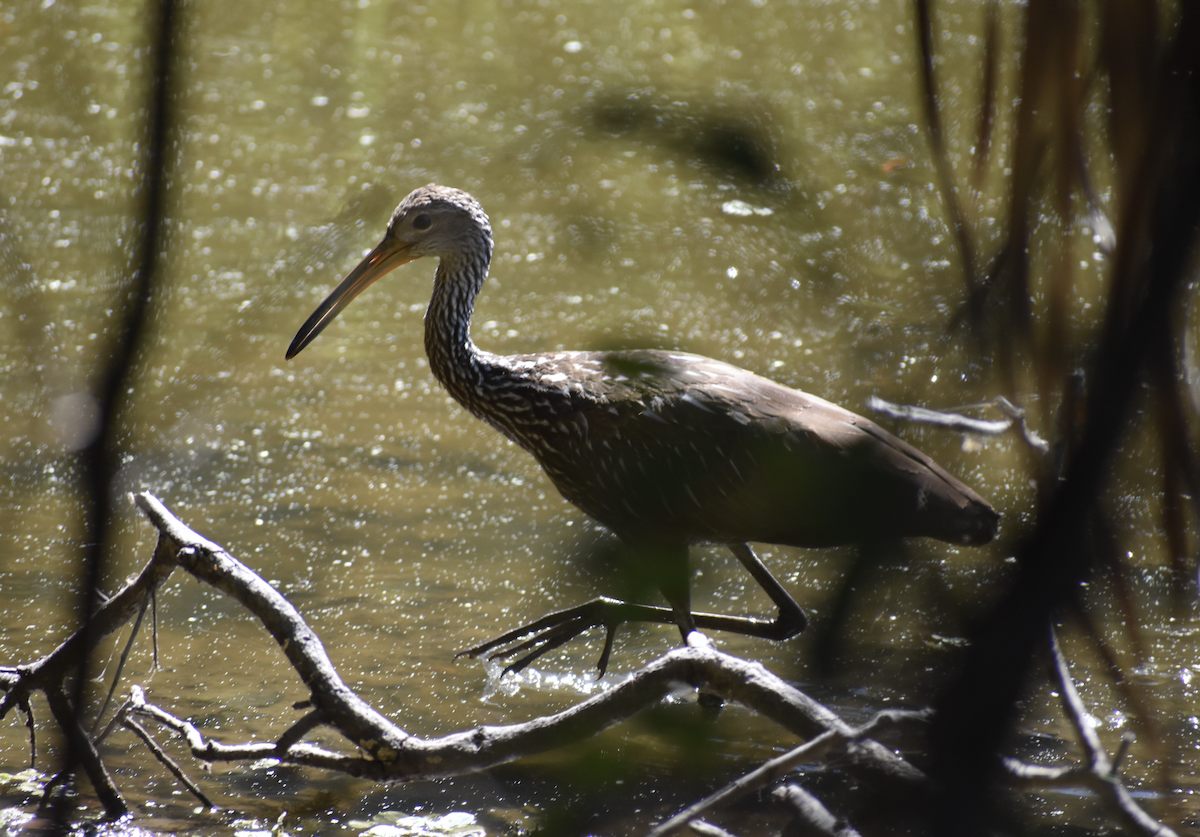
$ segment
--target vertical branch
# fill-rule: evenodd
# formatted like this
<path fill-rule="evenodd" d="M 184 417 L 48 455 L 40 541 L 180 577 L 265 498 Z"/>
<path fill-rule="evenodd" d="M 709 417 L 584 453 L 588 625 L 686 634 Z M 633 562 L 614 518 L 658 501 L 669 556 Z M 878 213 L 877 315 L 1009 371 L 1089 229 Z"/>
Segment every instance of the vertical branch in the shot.
<path fill-rule="evenodd" d="M 1011 196 L 1008 211 L 1008 244 L 1012 257 L 997 289 L 997 302 L 1002 306 L 1004 323 L 1000 331 L 1000 362 L 1010 390 L 1018 390 L 1016 366 L 1017 348 L 1028 348 L 1033 338 L 1033 323 L 1028 256 L 1038 215 L 1036 203 L 1040 193 L 1054 126 L 1062 101 L 1063 65 L 1074 63 L 1063 59 L 1074 50 L 1063 46 L 1064 41 L 1078 36 L 1067 29 L 1073 16 L 1069 0 L 1043 0 L 1029 3 L 1025 13 L 1024 44 L 1021 59 L 1019 103 L 1016 111 L 1012 150 Z M 1040 400 L 1044 410 L 1052 400 L 1043 392 Z"/>
<path fill-rule="evenodd" d="M 1041 76 L 1033 82 L 1041 87 L 1033 102 L 1041 124 L 1036 128 L 1046 140 L 1046 162 L 1054 164 L 1045 199 L 1059 223 L 1046 225 L 1054 232 L 1047 236 L 1045 282 L 1045 324 L 1032 335 L 1032 360 L 1044 422 L 1048 425 L 1052 417 L 1055 403 L 1070 383 L 1067 378 L 1071 302 L 1076 292 L 1073 241 L 1077 226 L 1073 212 L 1080 173 L 1083 169 L 1082 154 L 1082 129 L 1085 89 L 1080 62 L 1084 32 L 1079 5 L 1071 0 L 1040 3 L 1038 16 L 1031 13 L 1031 27 L 1038 26 L 1040 36 L 1049 40 L 1038 47 L 1044 51 Z M 1054 483 L 1041 480 L 1038 487 L 1044 494 Z M 1030 295 L 1030 287 L 1019 289 L 1027 300 Z M 1046 119 L 1045 114 L 1053 114 L 1053 119 Z"/>
<path fill-rule="evenodd" d="M 171 50 L 175 13 L 174 0 L 158 0 L 156 22 L 150 49 L 154 62 L 145 138 L 138 146 L 146 150 L 143 162 L 141 239 L 130 289 L 126 314 L 116 331 L 111 357 L 100 371 L 96 398 L 98 419 L 93 437 L 79 452 L 79 468 L 82 491 L 83 540 L 80 600 L 78 608 L 82 636 L 89 636 L 93 615 L 99 603 L 99 589 L 110 532 L 113 506 L 113 485 L 119 464 L 118 444 L 114 436 L 119 411 L 124 404 L 136 354 L 144 336 L 151 291 L 158 264 L 164 201 L 164 171 L 169 114 L 170 70 L 174 58 Z M 86 735 L 69 735 L 61 773 L 67 783 L 79 766 L 91 763 Z M 81 730 L 88 681 L 88 654 L 80 657 L 70 699 L 70 712 Z M 68 829 L 69 807 L 63 802 L 70 794 L 60 794 L 54 810 L 56 826 L 61 834 Z M 105 798 L 108 814 L 118 813 L 124 808 Z"/>
<path fill-rule="evenodd" d="M 68 751 L 75 754 L 76 762 L 64 762 L 64 770 L 50 780 L 46 789 L 48 795 L 56 787 L 61 786 L 61 792 L 54 794 L 51 799 L 54 826 L 60 834 L 70 834 L 70 824 L 65 822 L 65 816 L 70 810 L 66 803 L 70 798 L 69 787 L 73 775 L 66 770 L 73 771 L 82 767 L 103 805 L 107 816 L 112 820 L 127 814 L 127 808 L 119 791 L 102 762 L 99 755 L 87 733 L 78 722 L 78 714 L 70 704 L 66 692 L 58 688 L 49 688 L 44 691 L 52 714 L 68 740 Z"/>
<path fill-rule="evenodd" d="M 1147 84 L 1141 99 L 1131 96 L 1120 100 L 1143 116 L 1134 126 L 1114 126 L 1114 132 L 1133 130 L 1143 135 L 1118 145 L 1120 177 L 1134 188 L 1124 196 L 1113 286 L 1101 339 L 1089 365 L 1086 424 L 1060 488 L 1041 509 L 1032 534 L 1018 549 L 1018 569 L 1009 590 L 974 633 L 971 651 L 962 669 L 940 697 L 931 736 L 935 757 L 930 773 L 944 789 L 934 810 L 939 833 L 970 835 L 986 831 L 999 746 L 1008 733 L 1035 650 L 1057 608 L 1077 594 L 1079 582 L 1095 568 L 1098 554 L 1093 523 L 1098 498 L 1109 480 L 1113 456 L 1126 431 L 1133 404 L 1160 335 L 1170 332 L 1179 289 L 1189 279 L 1200 226 L 1200 163 L 1193 152 L 1200 140 L 1200 9 L 1184 3 L 1169 44 L 1153 44 L 1155 51 L 1134 63 L 1155 70 L 1133 80 Z M 1105 6 L 1154 29 L 1156 8 L 1139 0 L 1114 0 Z M 1113 121 L 1120 121 L 1117 92 L 1130 80 L 1113 78 Z M 1124 45 L 1123 31 L 1106 31 L 1115 18 L 1106 19 L 1105 43 Z M 1030 5 L 1031 22 L 1037 9 L 1056 0 L 1040 0 Z M 1027 75 L 1040 59 L 1030 54 L 1023 69 Z M 1109 73 L 1118 76 L 1122 67 L 1108 60 Z M 1042 36 L 1039 49 L 1059 48 Z"/>
<path fill-rule="evenodd" d="M 991 152 L 991 143 L 996 121 L 1000 64 L 999 31 L 999 13 L 997 0 L 988 0 L 985 15 L 984 67 L 981 82 L 981 106 L 976 141 L 975 167 L 973 174 L 973 187 L 977 193 L 983 186 L 983 182 Z"/>
<path fill-rule="evenodd" d="M 1161 446 L 1161 464 L 1163 475 L 1163 527 L 1169 549 L 1172 574 L 1174 606 L 1182 617 L 1196 598 L 1196 582 L 1191 570 L 1196 564 L 1193 548 L 1189 546 L 1187 510 L 1191 508 L 1193 520 L 1200 518 L 1200 462 L 1189 431 L 1185 400 L 1180 390 L 1183 373 L 1169 333 L 1164 329 L 1154 347 L 1152 362 L 1152 378 L 1157 399 L 1156 410 Z"/>
<path fill-rule="evenodd" d="M 933 22 L 928 0 L 916 0 L 917 23 L 925 110 L 934 161 L 944 202 L 950 215 L 950 221 L 962 261 L 972 322 L 977 322 L 982 318 L 983 288 L 979 279 L 975 249 L 954 181 L 953 173 L 946 151 L 934 70 Z"/>

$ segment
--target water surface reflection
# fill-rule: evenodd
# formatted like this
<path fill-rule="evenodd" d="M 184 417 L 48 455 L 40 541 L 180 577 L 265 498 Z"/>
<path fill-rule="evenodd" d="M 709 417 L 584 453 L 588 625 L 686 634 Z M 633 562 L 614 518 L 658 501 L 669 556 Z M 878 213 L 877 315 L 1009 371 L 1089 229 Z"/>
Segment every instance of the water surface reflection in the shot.
<path fill-rule="evenodd" d="M 185 79 L 179 91 L 167 271 L 124 428 L 123 489 L 151 489 L 199 531 L 226 546 L 277 584 L 321 634 L 348 683 L 420 735 L 530 717 L 576 700 L 599 651 L 599 636 L 573 644 L 508 686 L 454 652 L 554 608 L 623 589 L 608 537 L 556 494 L 531 459 L 455 406 L 429 375 L 420 336 L 433 265 L 411 265 L 380 283 L 293 363 L 282 356 L 299 323 L 380 233 L 397 198 L 431 179 L 472 191 L 490 212 L 497 236 L 496 264 L 475 316 L 476 341 L 496 353 L 640 346 L 688 350 L 723 359 L 862 411 L 869 395 L 941 407 L 996 395 L 992 371 L 949 326 L 964 294 L 958 260 L 933 181 L 916 89 L 915 41 L 907 7 L 865 3 L 572 4 L 549 2 L 404 5 L 363 3 L 209 3 L 188 8 Z M 0 523 L 3 657 L 27 661 L 61 640 L 75 544 L 73 464 L 49 420 L 55 398 L 84 390 L 122 302 L 145 71 L 141 6 L 115 2 L 8 13 L 0 157 L 5 288 L 1 294 Z M 702 759 L 650 721 L 611 730 L 583 756 L 550 756 L 454 783 L 383 789 L 288 770 L 218 771 L 216 794 L 268 824 L 282 807 L 301 812 L 298 830 L 329 831 L 393 805 L 406 812 L 511 811 L 596 795 L 635 820 L 652 815 L 651 786 L 684 802 L 783 746 L 774 729 L 731 707 L 712 730 Z M 860 599 L 840 676 L 815 683 L 809 638 L 779 645 L 733 636 L 717 641 L 809 686 L 841 709 L 923 703 L 945 670 L 966 617 L 992 597 L 1032 502 L 1021 450 L 1007 438 L 967 452 L 947 434 L 907 427 L 900 432 L 990 498 L 1007 516 L 1001 541 L 984 551 L 917 543 L 910 566 L 888 568 Z M 158 603 L 164 668 L 152 676 L 144 653 L 130 675 L 215 734 L 270 736 L 292 720 L 302 691 L 259 629 L 229 603 L 182 581 Z M 1165 560 L 1141 486 L 1157 477 L 1133 449 L 1122 466 L 1120 524 L 1142 545 L 1139 596 L 1149 604 L 1162 594 Z M 767 548 L 762 557 L 817 620 L 827 613 L 847 554 Z M 1165 704 L 1195 707 L 1188 622 L 1157 625 L 1143 677 Z M 947 109 L 960 124 L 973 114 L 975 3 L 944 5 Z M 725 553 L 696 550 L 695 603 L 723 611 L 767 613 L 770 605 Z M 186 805 L 136 750 L 117 760 L 130 792 L 166 831 L 187 820 Z M 678 640 L 666 627 L 622 631 L 611 677 L 651 660 Z M 1104 256 L 1088 243 L 1070 327 L 1083 338 L 1095 325 Z M 120 560 L 112 582 L 147 558 L 155 538 L 130 509 L 120 521 Z M 1058 732 L 1057 711 L 1046 693 L 1027 704 L 1026 732 Z M 5 765 L 25 765 L 29 751 L 19 725 L 7 725 L 0 739 Z M 984 250 L 1004 193 L 998 188 L 978 207 Z M 950 136 L 956 166 L 970 164 L 970 140 Z M 1200 745 L 1187 729 L 1171 731 L 1179 753 Z M 1104 717 L 1105 734 L 1119 735 L 1119 718 Z"/>

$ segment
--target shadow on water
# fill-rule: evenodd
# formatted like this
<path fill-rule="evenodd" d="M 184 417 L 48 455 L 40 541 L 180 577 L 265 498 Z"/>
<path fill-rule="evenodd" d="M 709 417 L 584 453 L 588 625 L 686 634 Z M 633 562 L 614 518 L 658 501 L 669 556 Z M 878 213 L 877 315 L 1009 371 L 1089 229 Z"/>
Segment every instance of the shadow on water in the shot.
<path fill-rule="evenodd" d="M 1088 485 L 1062 492 L 1111 516 L 1116 540 L 1024 540 L 1055 484 L 1004 440 L 976 459 L 914 430 L 1004 500 L 1006 537 L 984 558 L 922 548 L 907 562 L 877 562 L 840 606 L 847 551 L 773 551 L 764 558 L 818 619 L 846 625 L 844 671 L 814 689 L 849 716 L 881 700 L 922 701 L 973 660 L 945 704 L 941 770 L 976 794 L 991 787 L 967 749 L 990 756 L 1022 706 L 1016 753 L 1029 760 L 1064 756 L 1053 700 L 1028 662 L 1035 638 L 1003 628 L 1067 599 L 1102 732 L 1115 740 L 1129 715 L 1164 706 L 1163 735 L 1142 735 L 1127 770 L 1183 822 L 1195 779 L 1186 755 L 1192 750 L 1196 459 L 1187 435 L 1195 409 L 1173 385 L 1194 372 L 1194 358 L 1176 356 L 1163 285 L 1182 273 L 1194 212 L 1194 162 L 1172 170 L 1156 204 L 1129 205 L 1129 182 L 1151 183 L 1157 167 L 1103 170 L 1153 144 L 1152 104 L 1120 69 L 1163 67 L 1135 6 L 1112 3 L 1103 14 L 1127 37 L 1102 41 L 1102 71 L 1056 76 L 1057 92 L 1019 85 L 993 54 L 981 65 L 956 32 L 931 42 L 965 80 L 984 65 L 990 166 L 1012 169 L 1039 209 L 1023 218 L 988 191 L 985 165 L 971 161 L 979 205 L 962 214 L 988 249 L 1004 227 L 1022 234 L 1015 252 L 1068 254 L 1044 281 L 1012 262 L 998 267 L 985 309 L 1012 362 L 942 352 L 937 341 L 960 299 L 956 251 L 936 200 L 907 69 L 877 83 L 912 38 L 911 22 L 890 22 L 852 53 L 832 39 L 828 56 L 806 56 L 809 76 L 785 74 L 801 39 L 792 31 L 780 42 L 787 61 L 751 77 L 748 61 L 712 71 L 746 85 L 785 78 L 769 108 L 752 96 L 666 95 L 690 80 L 613 74 L 600 95 L 550 77 L 544 90 L 505 79 L 486 62 L 532 56 L 511 78 L 540 78 L 565 55 L 556 40 L 540 55 L 527 38 L 482 57 L 482 28 L 460 50 L 436 8 L 421 13 L 421 37 L 351 20 L 345 31 L 372 43 L 315 50 L 292 20 L 297 48 L 242 39 L 242 8 L 225 8 L 211 41 L 196 29 L 195 91 L 128 110 L 140 149 L 158 157 L 140 169 L 94 139 L 125 123 L 124 99 L 91 92 L 79 68 L 107 67 L 117 92 L 137 88 L 143 53 L 140 16 L 127 39 L 52 3 L 38 54 L 57 55 L 68 36 L 74 62 L 25 87 L 0 140 L 9 193 L 0 224 L 7 385 L 4 539 L 13 596 L 5 646 L 42 654 L 54 641 L 47 591 L 89 590 L 75 572 L 80 548 L 102 554 L 106 493 L 146 479 L 177 494 L 215 537 L 252 545 L 262 565 L 317 612 L 372 696 L 420 703 L 419 722 L 437 728 L 538 710 L 576 697 L 526 683 L 515 696 L 489 693 L 486 673 L 447 662 L 465 637 L 503 628 L 522 607 L 534 613 L 602 592 L 657 602 L 654 580 L 624 572 L 618 541 L 586 527 L 526 460 L 444 402 L 419 355 L 418 299 L 388 290 L 308 366 L 280 364 L 297 299 L 335 281 L 342 263 L 377 238 L 392 203 L 394 173 L 433 172 L 442 182 L 495 184 L 503 263 L 485 330 L 499 351 L 579 343 L 581 330 L 611 348 L 715 344 L 718 355 L 839 399 L 880 389 L 954 404 L 998 387 L 1035 404 L 1051 427 L 1067 365 L 1094 361 L 1087 412 L 1067 418 Z M 712 724 L 694 707 L 671 703 L 576 753 L 503 767 L 481 776 L 383 789 L 286 769 L 218 774 L 232 804 L 313 814 L 304 830 L 344 830 L 333 818 L 468 807 L 495 832 L 632 831 L 775 751 L 781 736 L 728 708 Z M 265 736 L 294 696 L 226 634 L 214 608 L 189 591 L 163 597 L 175 633 L 227 640 L 219 657 L 183 642 L 154 686 L 196 697 L 196 715 L 217 730 L 244 722 Z M 1046 168 L 1034 148 L 1078 139 L 1034 123 L 1068 101 L 1082 113 L 1108 114 L 1097 78 L 1112 78 L 1113 149 L 1084 149 L 1122 236 L 1143 248 L 1114 260 L 1082 229 L 1055 226 L 1073 213 L 1069 176 L 1038 183 Z M 171 214 L 173 254 L 195 274 L 174 277 L 161 342 L 139 356 L 135 319 L 123 321 L 131 288 L 100 268 L 102 243 L 145 236 L 138 277 L 154 275 L 154 226 Z M 94 379 L 102 428 L 87 467 L 45 432 L 48 353 Z M 697 601 L 757 614 L 765 606 L 729 555 L 698 549 Z M 154 205 L 154 182 L 138 188 L 149 207 L 137 225 L 111 220 L 110 194 L 177 166 L 179 213 Z M 811 633 L 778 647 L 730 642 L 775 670 L 811 678 Z M 969 90 L 950 97 L 946 147 L 967 153 L 977 117 Z M 172 795 L 137 755 L 112 757 L 140 800 Z M 802 229 L 728 200 L 736 194 L 778 208 L 802 191 L 813 225 Z M 120 427 L 128 371 L 137 362 L 154 371 L 137 395 L 146 426 Z M 41 96 L 58 96 L 94 143 L 50 136 L 67 116 L 30 113 Z M 678 641 L 670 627 L 629 644 L 626 669 Z M 168 101 L 187 106 L 187 117 L 142 137 L 140 120 Z M 207 249 L 212 226 L 259 217 L 269 223 Z M 251 278 L 236 293 L 212 286 L 223 257 Z M 287 146 L 287 153 L 261 155 L 228 125 Z M 291 297 L 257 320 L 232 313 L 239 304 Z M 1016 121 L 1032 130 L 1007 160 L 997 150 Z M 1150 406 L 1126 439 L 1130 393 L 1143 391 Z M 498 26 L 547 27 L 553 19 L 531 8 Z M 121 541 L 150 550 L 143 531 L 118 514 Z M 90 360 L 107 336 L 113 337 L 113 368 L 96 372 Z M 1115 261 L 1126 272 L 1107 308 L 1100 292 Z M 986 35 L 989 51 L 1020 33 L 1020 19 Z M 597 645 L 591 637 L 567 663 L 586 672 Z M 1044 50 L 1065 21 L 1055 18 L 1029 44 Z M 9 761 L 24 762 L 28 744 L 16 727 Z M 822 138 L 789 155 L 807 123 Z M 972 712 L 1005 694 L 987 726 Z M 1011 592 L 982 628 L 979 620 L 1003 589 Z M 1139 306 L 1149 299 L 1164 318 L 1148 324 Z M 295 142 L 306 131 L 325 143 L 313 152 Z M 855 30 L 831 19 L 824 30 L 849 39 Z M 178 138 L 178 160 L 163 152 L 164 135 Z M 80 214 L 81 235 L 53 214 Z M 713 39 L 752 29 L 716 24 Z M 1114 660 L 1135 674 L 1111 684 Z M 824 60 L 845 62 L 814 80 Z M 89 513 L 76 500 L 90 486 Z"/>
<path fill-rule="evenodd" d="M 632 138 L 649 146 L 661 148 L 704 169 L 720 180 L 729 179 L 753 186 L 767 193 L 777 193 L 776 200 L 785 199 L 793 186 L 775 154 L 776 143 L 766 111 L 753 111 L 743 100 L 735 104 L 707 101 L 697 96 L 673 96 L 669 93 L 633 91 L 609 96 L 587 108 L 588 125 L 601 135 Z"/>

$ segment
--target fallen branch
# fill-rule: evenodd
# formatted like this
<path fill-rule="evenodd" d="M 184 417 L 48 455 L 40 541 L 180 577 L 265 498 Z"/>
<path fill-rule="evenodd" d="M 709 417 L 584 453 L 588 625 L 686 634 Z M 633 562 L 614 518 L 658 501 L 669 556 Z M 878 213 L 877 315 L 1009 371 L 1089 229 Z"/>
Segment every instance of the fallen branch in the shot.
<path fill-rule="evenodd" d="M 1155 820 L 1138 805 L 1117 774 L 1117 768 L 1132 741 L 1132 736 L 1123 736 L 1117 756 L 1110 760 L 1101 743 L 1071 677 L 1055 631 L 1051 628 L 1049 635 L 1052 674 L 1064 711 L 1084 747 L 1088 764 L 1056 767 L 1023 763 L 1016 759 L 1004 758 L 1002 763 L 1011 786 L 1022 790 L 1071 789 L 1087 788 L 1096 794 L 1123 826 L 1148 837 L 1175 837 L 1176 832 Z"/>
<path fill-rule="evenodd" d="M 256 574 L 216 545 L 184 526 L 153 494 L 141 493 L 134 500 L 176 549 L 180 564 L 195 577 L 231 595 L 262 621 L 310 690 L 312 708 L 320 714 L 320 724 L 337 730 L 366 755 L 338 754 L 299 743 L 291 730 L 275 744 L 223 745 L 206 739 L 193 726 L 148 705 L 134 711 L 153 714 L 155 719 L 183 734 L 197 759 L 231 761 L 269 756 L 285 762 L 323 767 L 377 780 L 436 778 L 472 772 L 586 739 L 662 700 L 683 682 L 754 709 L 799 736 L 812 737 L 831 730 L 851 736 L 854 730 L 830 710 L 787 684 L 763 667 L 720 652 L 696 632 L 691 646 L 674 650 L 612 688 L 563 712 L 520 724 L 482 727 L 433 739 L 415 737 L 367 705 L 340 679 L 321 643 L 291 604 Z M 863 741 L 853 747 L 857 768 L 863 777 L 911 784 L 922 781 L 922 773 L 875 741 Z M 299 727 L 305 732 L 319 725 L 308 716 Z"/>
<path fill-rule="evenodd" d="M 793 822 L 803 824 L 800 833 L 812 835 L 816 837 L 859 837 L 859 833 L 844 820 L 836 817 L 812 794 L 797 784 L 791 783 L 780 786 L 772 794 L 772 798 L 789 809 L 793 817 Z"/>
<path fill-rule="evenodd" d="M 0 669 L 0 716 L 15 708 L 29 715 L 29 694 L 40 690 L 48 699 L 53 717 L 68 735 L 79 735 L 85 768 L 109 813 L 125 811 L 120 793 L 104 766 L 99 748 L 116 729 L 129 729 L 204 806 L 213 803 L 156 742 L 144 724 L 149 721 L 180 737 L 196 760 L 250 763 L 266 758 L 381 781 L 441 778 L 484 770 L 508 761 L 577 743 L 656 704 L 683 684 L 750 708 L 805 742 L 663 823 L 653 834 L 660 837 L 689 824 L 701 834 L 717 829 L 698 817 L 747 794 L 768 788 L 799 766 L 831 763 L 896 798 L 928 792 L 926 775 L 874 738 L 889 727 L 928 719 L 928 713 L 885 712 L 858 728 L 759 665 L 720 652 L 701 634 L 693 631 L 686 647 L 675 649 L 613 687 L 559 713 L 517 724 L 479 727 L 434 738 L 419 738 L 369 706 L 342 680 L 318 638 L 295 608 L 263 579 L 220 547 L 187 527 L 154 496 L 143 492 L 132 499 L 158 529 L 161 537 L 148 564 L 93 615 L 90 641 L 74 635 L 44 658 L 32 664 Z M 67 707 L 62 679 L 70 674 L 70 662 L 120 626 L 143 615 L 146 603 L 177 566 L 238 601 L 262 622 L 288 659 L 309 694 L 294 705 L 307 711 L 271 742 L 224 743 L 208 737 L 196 725 L 149 702 L 136 684 L 102 732 L 90 736 Z M 1173 835 L 1139 809 L 1114 773 L 1114 763 L 1101 750 L 1055 643 L 1056 674 L 1065 707 L 1088 751 L 1089 767 L 1056 769 L 1004 761 L 1014 786 L 1024 789 L 1070 786 L 1094 788 L 1124 822 L 1146 835 Z M 849 822 L 793 781 L 775 790 L 774 795 L 792 814 L 797 827 L 840 837 L 856 834 Z M 332 728 L 344 737 L 347 747 L 340 752 L 302 740 L 318 728 Z"/>
<path fill-rule="evenodd" d="M 666 837 L 717 806 L 727 805 L 749 794 L 762 789 L 800 765 L 826 761 L 833 757 L 844 755 L 853 744 L 867 740 L 887 728 L 928 720 L 928 713 L 891 710 L 879 713 L 863 726 L 852 729 L 831 729 L 784 754 L 768 761 L 753 771 L 670 818 L 652 831 L 648 837 Z M 820 833 L 829 823 L 824 817 L 816 816 L 806 824 Z M 812 798 L 818 807 L 830 818 L 835 820 L 821 804 Z M 805 791 L 800 791 L 805 797 L 812 797 Z M 809 806 L 810 811 L 817 811 L 816 807 Z"/>
<path fill-rule="evenodd" d="M 975 419 L 955 413 L 934 410 L 917 406 L 896 404 L 872 395 L 867 402 L 870 409 L 901 420 L 928 424 L 955 432 L 980 436 L 997 436 L 1006 432 L 1015 425 L 1028 445 L 1044 455 L 1050 451 L 1049 443 L 1028 427 L 1025 410 L 1015 405 L 1003 396 L 998 396 L 990 402 L 979 406 L 994 406 L 1008 417 L 1000 420 L 989 420 Z"/>

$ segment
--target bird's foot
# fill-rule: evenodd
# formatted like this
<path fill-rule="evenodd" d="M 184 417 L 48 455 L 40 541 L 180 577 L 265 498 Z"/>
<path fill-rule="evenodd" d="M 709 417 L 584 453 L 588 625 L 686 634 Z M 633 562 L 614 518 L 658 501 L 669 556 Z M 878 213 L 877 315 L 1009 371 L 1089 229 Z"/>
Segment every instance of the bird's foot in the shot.
<path fill-rule="evenodd" d="M 606 597 L 598 597 L 580 605 L 551 613 L 533 622 L 486 642 L 458 653 L 455 659 L 467 656 L 474 658 L 484 657 L 489 660 L 506 660 L 517 657 L 504 668 L 502 675 L 509 672 L 517 673 L 545 654 L 558 648 L 593 627 L 606 627 L 606 637 L 602 653 L 597 665 L 599 679 L 606 671 L 617 629 L 624 622 L 634 620 L 664 622 L 675 621 L 672 612 L 664 608 L 629 603 Z"/>

